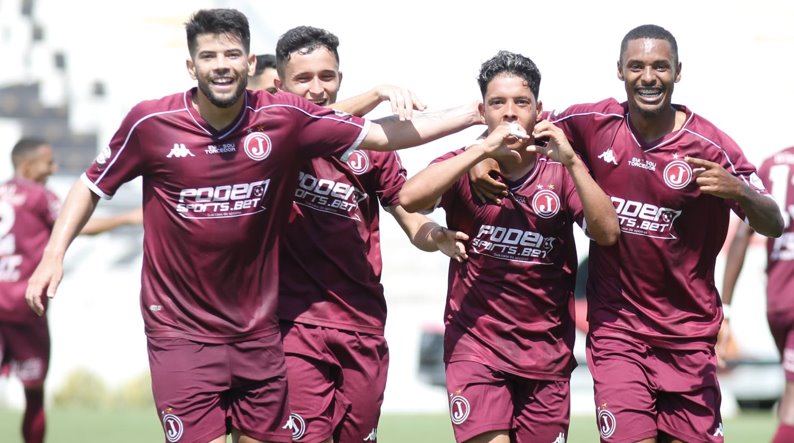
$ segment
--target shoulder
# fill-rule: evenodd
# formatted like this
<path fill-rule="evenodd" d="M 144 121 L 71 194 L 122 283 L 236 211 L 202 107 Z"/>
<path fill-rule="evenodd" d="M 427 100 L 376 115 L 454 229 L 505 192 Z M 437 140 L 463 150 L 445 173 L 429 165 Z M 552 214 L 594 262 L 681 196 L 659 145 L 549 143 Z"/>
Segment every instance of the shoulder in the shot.
<path fill-rule="evenodd" d="M 626 112 L 625 104 L 619 103 L 613 98 L 609 98 L 598 102 L 578 104 L 571 105 L 560 112 L 552 111 L 550 118 L 553 122 L 579 117 L 594 116 L 599 116 L 611 118 L 623 118 Z"/>
<path fill-rule="evenodd" d="M 688 110 L 684 107 L 679 107 L 688 114 L 686 123 L 682 129 L 683 132 L 688 133 L 702 143 L 705 149 L 710 149 L 715 148 L 722 151 L 729 151 L 740 150 L 739 146 L 730 136 L 704 117 Z"/>
<path fill-rule="evenodd" d="M 132 107 L 127 115 L 126 121 L 131 122 L 139 122 L 150 118 L 164 116 L 171 114 L 179 113 L 187 111 L 188 103 L 190 99 L 190 91 L 169 95 L 161 98 L 141 101 Z"/>

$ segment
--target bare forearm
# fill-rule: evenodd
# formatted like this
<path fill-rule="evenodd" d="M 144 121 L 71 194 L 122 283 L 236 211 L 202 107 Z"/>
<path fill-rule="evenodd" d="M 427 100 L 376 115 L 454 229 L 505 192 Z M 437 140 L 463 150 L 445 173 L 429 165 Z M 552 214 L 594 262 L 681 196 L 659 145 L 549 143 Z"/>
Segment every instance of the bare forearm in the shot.
<path fill-rule="evenodd" d="M 373 121 L 365 139 L 361 145 L 362 149 L 385 151 L 401 149 L 420 145 L 454 133 L 481 122 L 480 118 L 475 109 L 470 106 L 462 106 L 444 111 L 420 113 L 416 115 L 410 120 L 400 120 L 398 116 L 391 116 Z"/>
<path fill-rule="evenodd" d="M 772 198 L 758 193 L 749 188 L 749 186 L 744 185 L 745 191 L 737 200 L 747 218 L 748 223 L 752 229 L 761 234 L 768 237 L 778 237 L 782 234 L 784 227 L 783 220 L 778 206 Z"/>
<path fill-rule="evenodd" d="M 414 246 L 423 251 L 428 252 L 433 252 L 439 249 L 431 234 L 434 229 L 440 229 L 441 227 L 427 216 L 415 213 L 409 213 L 399 205 L 391 207 L 387 211 L 392 214 L 398 223 Z"/>
<path fill-rule="evenodd" d="M 606 246 L 616 243 L 620 234 L 619 222 L 613 205 L 610 199 L 591 177 L 581 161 L 577 158 L 572 165 L 567 167 L 575 185 L 582 204 L 589 234 L 599 245 Z"/>
<path fill-rule="evenodd" d="M 753 234 L 753 230 L 748 225 L 741 223 L 737 228 L 728 250 L 723 279 L 723 286 L 721 296 L 724 304 L 730 304 L 732 300 L 733 294 L 740 274 L 742 270 L 746 252 Z"/>
<path fill-rule="evenodd" d="M 373 89 L 366 92 L 333 104 L 329 107 L 357 116 L 363 116 L 367 114 L 380 104 L 381 100 L 375 89 Z"/>
<path fill-rule="evenodd" d="M 400 204 L 407 212 L 415 212 L 432 209 L 439 198 L 448 189 L 465 173 L 475 164 L 486 157 L 483 151 L 478 144 L 460 154 L 440 162 L 432 164 L 420 171 L 405 183 L 400 193 Z"/>
<path fill-rule="evenodd" d="M 81 230 L 94 211 L 99 197 L 92 192 L 78 179 L 72 187 L 69 193 L 61 211 L 56 221 L 49 241 L 44 253 L 46 255 L 62 259 L 66 251 L 71 243 Z"/>

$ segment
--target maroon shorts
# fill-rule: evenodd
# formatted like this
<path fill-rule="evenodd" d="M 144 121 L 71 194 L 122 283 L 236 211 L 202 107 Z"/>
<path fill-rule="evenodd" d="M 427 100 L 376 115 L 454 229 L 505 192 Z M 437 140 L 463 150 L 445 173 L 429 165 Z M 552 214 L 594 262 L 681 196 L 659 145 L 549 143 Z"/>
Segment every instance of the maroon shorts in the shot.
<path fill-rule="evenodd" d="M 48 371 L 51 345 L 47 318 L 42 316 L 29 323 L 0 323 L 0 367 L 8 369 L 17 376 L 26 388 L 37 388 L 42 386 Z"/>
<path fill-rule="evenodd" d="M 682 441 L 695 442 L 723 442 L 723 431 L 720 410 L 721 395 L 716 373 L 716 358 L 713 348 L 701 350 L 675 350 L 650 347 L 640 340 L 621 332 L 590 329 L 587 342 L 587 360 L 594 382 L 597 423 L 602 442 L 633 442 L 656 437 L 659 430 Z"/>
<path fill-rule="evenodd" d="M 155 404 L 164 428 L 166 441 L 170 443 L 204 443 L 227 433 L 227 425 L 255 439 L 286 443 L 291 441 L 290 432 L 285 426 L 288 420 L 286 369 L 279 333 L 259 339 L 227 344 L 206 344 L 178 338 L 148 338 L 148 350 Z"/>
<path fill-rule="evenodd" d="M 387 376 L 388 364 L 388 346 L 383 335 L 372 335 L 299 323 L 282 322 L 282 332 L 287 363 L 289 386 L 290 416 L 293 441 L 309 443 L 321 442 L 333 437 L 336 442 L 365 442 L 376 441 L 377 429 Z"/>
<path fill-rule="evenodd" d="M 570 418 L 570 387 L 568 381 L 537 380 L 525 378 L 493 369 L 479 363 L 467 361 L 455 361 L 446 365 L 446 381 L 450 403 L 450 414 L 456 441 L 463 442 L 483 433 L 502 430 L 508 432 L 513 443 L 566 441 Z"/>
<path fill-rule="evenodd" d="M 767 313 L 767 318 L 771 334 L 775 342 L 781 358 L 786 380 L 790 382 L 794 382 L 794 312 L 784 311 L 772 312 Z"/>

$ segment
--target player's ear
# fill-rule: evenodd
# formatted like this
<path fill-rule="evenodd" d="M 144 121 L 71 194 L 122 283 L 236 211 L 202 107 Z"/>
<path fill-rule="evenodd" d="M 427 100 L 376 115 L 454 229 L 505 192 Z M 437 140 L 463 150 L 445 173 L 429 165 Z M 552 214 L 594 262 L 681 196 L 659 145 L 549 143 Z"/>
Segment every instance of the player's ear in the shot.
<path fill-rule="evenodd" d="M 252 53 L 248 55 L 248 77 L 251 77 L 255 75 L 256 71 L 256 64 L 257 60 L 256 55 Z"/>
<path fill-rule="evenodd" d="M 624 77 L 622 72 L 622 68 L 620 60 L 617 63 L 617 76 L 620 81 L 624 81 Z"/>
<path fill-rule="evenodd" d="M 275 77 L 277 78 L 274 78 L 274 86 L 279 90 L 283 90 L 283 84 L 279 77 Z"/>
<path fill-rule="evenodd" d="M 540 116 L 542 114 L 542 110 L 543 106 L 542 101 L 538 100 L 537 102 L 536 111 L 536 118 Z"/>
<path fill-rule="evenodd" d="M 195 65 L 193 62 L 192 58 L 188 58 L 187 60 L 186 58 L 186 67 L 190 76 L 193 80 L 197 80 L 197 74 Z"/>
<path fill-rule="evenodd" d="M 343 74 L 340 70 L 338 73 L 339 83 L 341 87 L 341 83 L 343 78 Z"/>
<path fill-rule="evenodd" d="M 682 63 L 680 62 L 677 63 L 675 79 L 675 83 L 679 82 L 681 78 L 681 75 Z"/>

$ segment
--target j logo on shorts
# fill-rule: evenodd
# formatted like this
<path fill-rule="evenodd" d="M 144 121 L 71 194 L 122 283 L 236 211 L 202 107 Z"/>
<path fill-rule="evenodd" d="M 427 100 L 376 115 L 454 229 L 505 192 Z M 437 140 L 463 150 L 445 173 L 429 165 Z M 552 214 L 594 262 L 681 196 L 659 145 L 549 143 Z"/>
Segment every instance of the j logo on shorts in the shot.
<path fill-rule="evenodd" d="M 456 395 L 451 398 L 450 403 L 450 414 L 452 423 L 456 425 L 462 424 L 468 417 L 470 412 L 470 405 L 467 399 L 462 396 Z"/>
<path fill-rule="evenodd" d="M 162 418 L 163 425 L 166 438 L 168 442 L 173 443 L 178 441 L 182 436 L 184 431 L 184 427 L 182 422 L 180 418 L 175 415 L 171 414 L 164 414 Z"/>
<path fill-rule="evenodd" d="M 289 417 L 286 423 L 282 428 L 291 430 L 292 434 L 292 438 L 295 442 L 304 436 L 306 429 L 306 424 L 304 419 L 298 414 L 292 413 Z"/>

